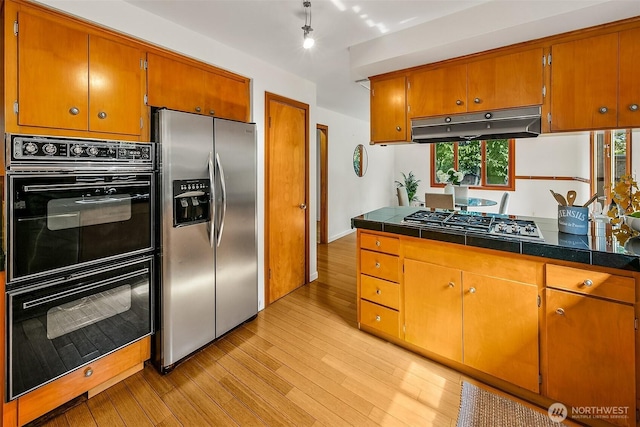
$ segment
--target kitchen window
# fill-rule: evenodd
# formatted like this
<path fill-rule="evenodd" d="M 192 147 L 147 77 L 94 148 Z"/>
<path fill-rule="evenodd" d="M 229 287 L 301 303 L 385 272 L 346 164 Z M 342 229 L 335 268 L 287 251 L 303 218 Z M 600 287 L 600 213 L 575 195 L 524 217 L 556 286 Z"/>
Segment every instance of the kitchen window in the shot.
<path fill-rule="evenodd" d="M 611 202 L 610 193 L 611 188 L 614 183 L 619 180 L 621 176 L 632 172 L 631 159 L 632 133 L 630 129 L 619 129 L 617 130 L 596 131 L 591 132 L 592 172 L 591 180 L 592 186 L 592 194 L 596 193 L 600 196 L 599 201 L 603 203 L 604 207 L 608 206 Z"/>
<path fill-rule="evenodd" d="M 442 187 L 446 184 L 438 181 L 436 175 L 437 170 L 448 171 L 451 167 L 466 174 L 461 184 L 474 188 L 504 191 L 508 190 L 515 191 L 515 139 L 494 139 L 496 140 L 466 141 L 431 144 L 431 181 L 433 187 Z"/>

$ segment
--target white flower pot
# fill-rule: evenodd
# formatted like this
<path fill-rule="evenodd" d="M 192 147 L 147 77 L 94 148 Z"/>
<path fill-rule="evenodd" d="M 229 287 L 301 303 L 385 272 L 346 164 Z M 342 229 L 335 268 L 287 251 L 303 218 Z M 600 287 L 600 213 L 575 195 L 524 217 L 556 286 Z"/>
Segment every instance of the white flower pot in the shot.
<path fill-rule="evenodd" d="M 455 194 L 454 189 L 454 187 L 452 183 L 447 183 L 444 188 L 444 193 L 447 194 Z"/>

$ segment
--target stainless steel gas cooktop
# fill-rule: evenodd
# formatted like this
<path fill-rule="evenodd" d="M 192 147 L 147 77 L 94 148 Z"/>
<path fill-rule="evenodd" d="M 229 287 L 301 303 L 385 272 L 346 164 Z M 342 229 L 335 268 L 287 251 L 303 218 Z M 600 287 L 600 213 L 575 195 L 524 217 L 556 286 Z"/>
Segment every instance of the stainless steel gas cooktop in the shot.
<path fill-rule="evenodd" d="M 428 227 L 471 231 L 476 233 L 538 241 L 543 241 L 544 239 L 542 234 L 534 221 L 528 220 L 510 218 L 502 215 L 495 216 L 488 214 L 450 212 L 419 210 L 405 217 L 404 220 L 407 223 L 419 224 Z"/>

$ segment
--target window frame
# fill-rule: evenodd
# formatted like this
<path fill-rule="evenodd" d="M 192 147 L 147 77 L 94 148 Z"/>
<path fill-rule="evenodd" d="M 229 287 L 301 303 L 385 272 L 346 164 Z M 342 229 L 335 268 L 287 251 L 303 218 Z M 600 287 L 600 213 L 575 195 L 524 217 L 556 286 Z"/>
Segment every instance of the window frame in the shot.
<path fill-rule="evenodd" d="M 515 139 L 511 138 L 509 140 L 509 152 L 508 185 L 488 185 L 486 182 L 486 140 L 481 140 L 481 161 L 482 171 L 480 185 L 469 186 L 470 189 L 488 190 L 495 191 L 515 191 Z M 436 143 L 432 143 L 430 149 L 431 187 L 443 187 L 447 184 L 437 182 L 436 171 Z M 458 142 L 454 142 L 454 149 L 453 158 L 456 171 L 459 165 L 458 158 Z"/>

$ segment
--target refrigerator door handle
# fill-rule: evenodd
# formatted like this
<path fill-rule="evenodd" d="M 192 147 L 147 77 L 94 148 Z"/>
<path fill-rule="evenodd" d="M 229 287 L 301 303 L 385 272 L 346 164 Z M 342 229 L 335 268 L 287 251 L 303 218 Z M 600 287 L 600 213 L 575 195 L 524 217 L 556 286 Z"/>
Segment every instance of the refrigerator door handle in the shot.
<path fill-rule="evenodd" d="M 212 248 L 214 247 L 214 238 L 215 228 L 214 224 L 216 212 L 215 205 L 215 196 L 214 175 L 213 152 L 210 152 L 208 159 L 208 170 L 210 187 L 209 190 L 209 220 L 207 223 L 207 229 L 209 236 L 209 243 Z"/>
<path fill-rule="evenodd" d="M 221 241 L 223 232 L 227 206 L 226 188 L 226 184 L 224 174 L 219 155 L 220 154 L 216 153 L 216 163 L 218 174 L 220 180 L 221 186 L 221 193 L 222 213 L 220 223 L 218 229 L 218 233 L 216 241 L 216 246 L 219 246 Z"/>

